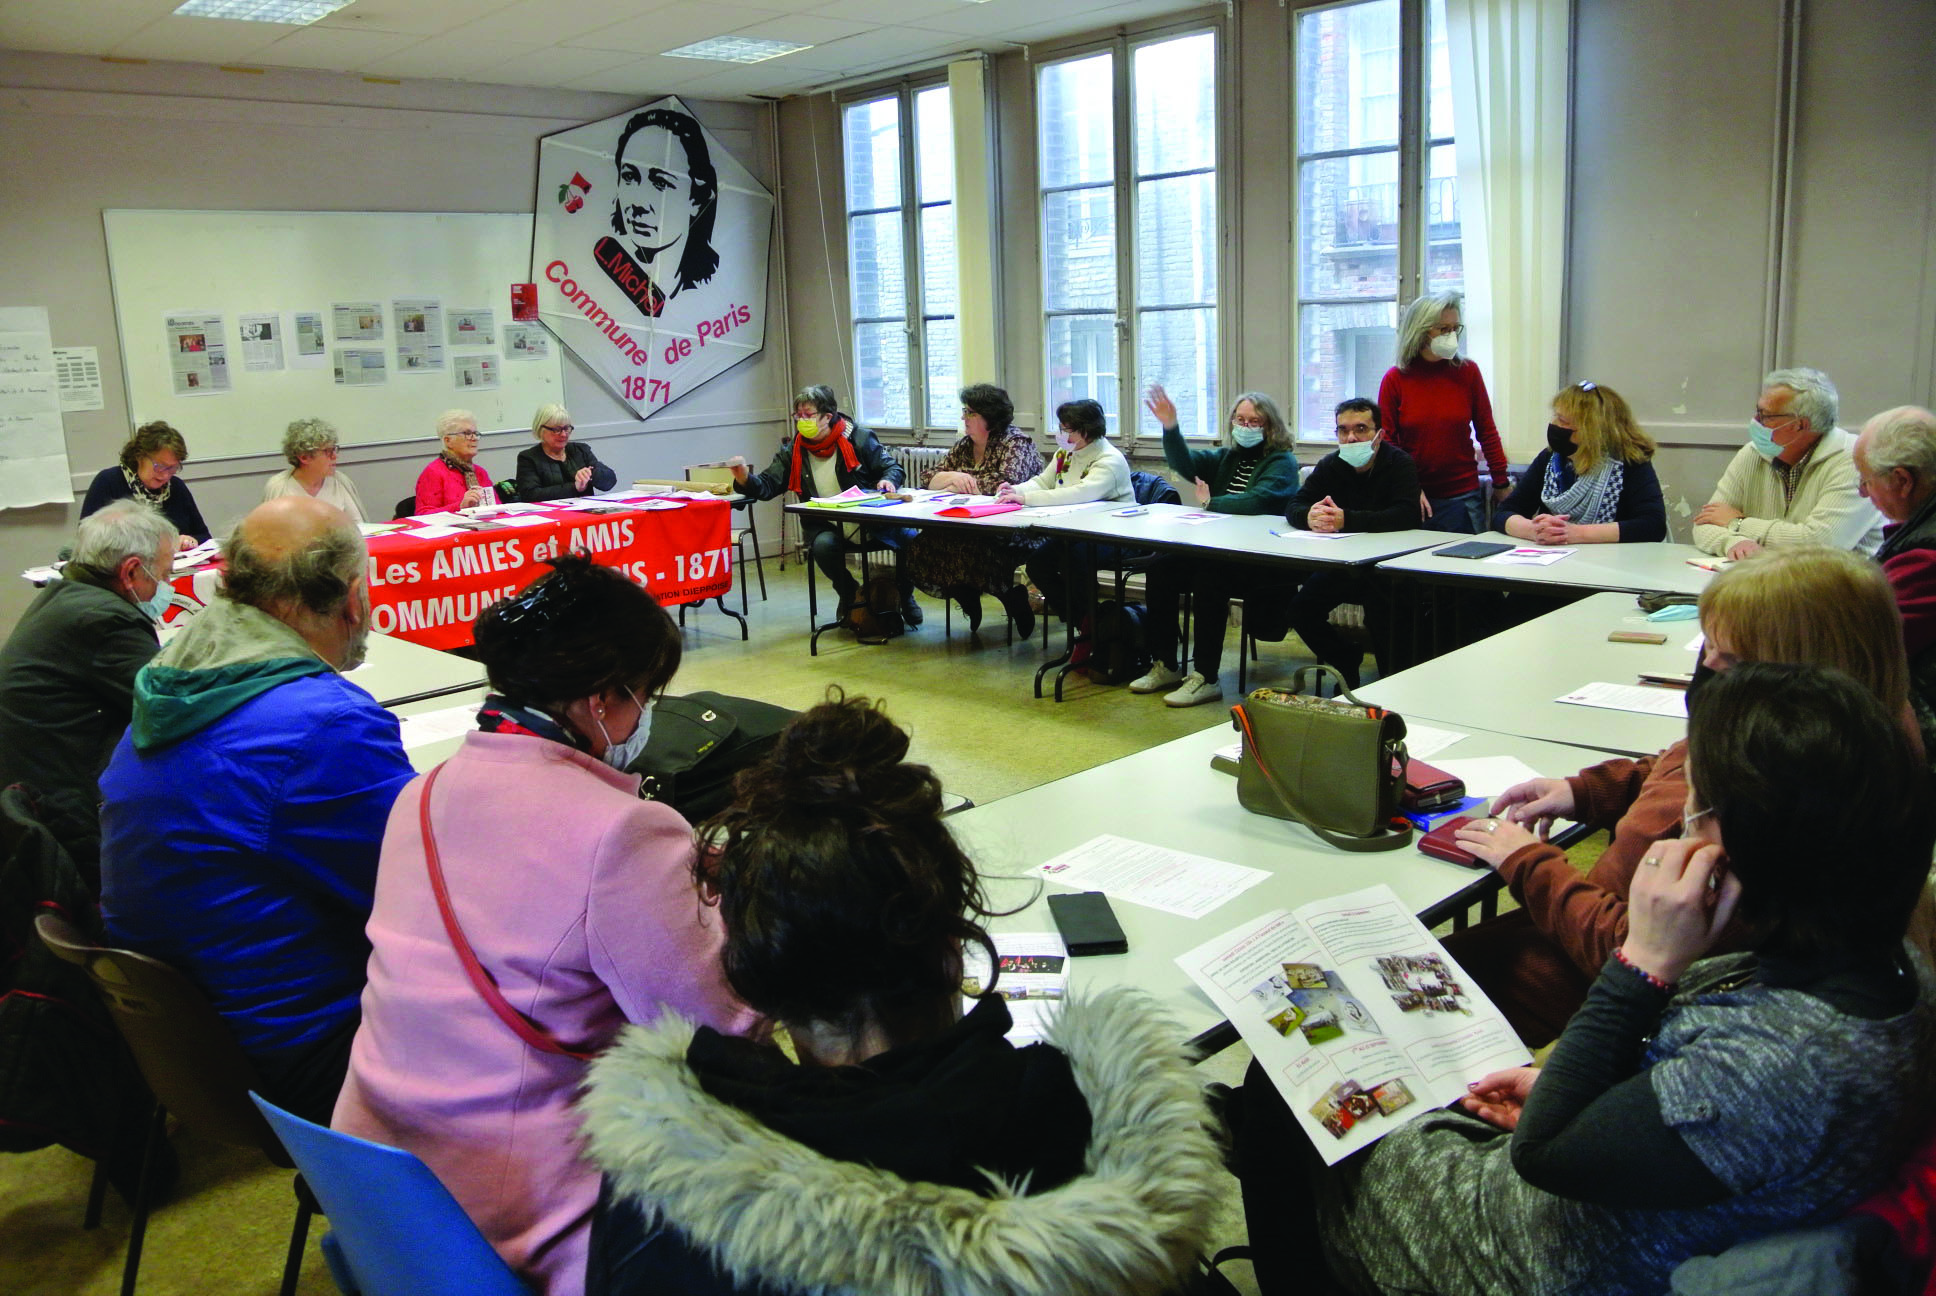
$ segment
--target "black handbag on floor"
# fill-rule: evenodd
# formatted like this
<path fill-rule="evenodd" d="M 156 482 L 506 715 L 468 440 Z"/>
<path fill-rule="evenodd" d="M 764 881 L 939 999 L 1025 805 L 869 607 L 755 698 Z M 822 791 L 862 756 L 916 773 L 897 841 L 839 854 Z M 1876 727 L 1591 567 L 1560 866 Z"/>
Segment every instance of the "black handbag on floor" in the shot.
<path fill-rule="evenodd" d="M 711 692 L 662 696 L 653 707 L 651 735 L 644 750 L 627 769 L 643 776 L 640 797 L 665 803 L 696 825 L 731 803 L 733 776 L 767 756 L 797 712 L 765 702 Z"/>

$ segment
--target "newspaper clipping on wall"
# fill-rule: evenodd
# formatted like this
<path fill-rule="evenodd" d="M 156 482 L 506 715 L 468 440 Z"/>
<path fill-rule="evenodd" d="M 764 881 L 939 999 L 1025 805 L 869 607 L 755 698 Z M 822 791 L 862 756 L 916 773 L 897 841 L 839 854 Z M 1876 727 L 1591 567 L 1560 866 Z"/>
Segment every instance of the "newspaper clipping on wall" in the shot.
<path fill-rule="evenodd" d="M 222 315 L 210 312 L 183 312 L 165 316 L 165 327 L 174 394 L 178 396 L 209 395 L 229 392 L 231 388 Z"/>

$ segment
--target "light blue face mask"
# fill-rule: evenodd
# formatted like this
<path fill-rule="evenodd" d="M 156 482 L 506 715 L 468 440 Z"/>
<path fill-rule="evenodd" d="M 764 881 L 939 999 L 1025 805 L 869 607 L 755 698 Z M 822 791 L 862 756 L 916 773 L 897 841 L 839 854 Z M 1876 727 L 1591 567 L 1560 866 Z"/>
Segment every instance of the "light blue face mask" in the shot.
<path fill-rule="evenodd" d="M 1340 444 L 1338 450 L 1339 457 L 1348 465 L 1354 468 L 1362 468 L 1370 462 L 1375 452 L 1379 438 L 1375 437 L 1364 441 Z"/>
<path fill-rule="evenodd" d="M 622 743 L 615 744 L 606 730 L 601 717 L 594 717 L 607 742 L 601 759 L 610 766 L 621 771 L 626 770 L 643 751 L 649 741 L 652 713 L 652 703 L 642 702 L 627 688 L 627 693 L 640 708 L 639 722 L 633 733 Z"/>
<path fill-rule="evenodd" d="M 151 579 L 155 581 L 155 593 L 149 599 L 136 601 L 136 606 L 148 614 L 153 621 L 160 623 L 168 608 L 173 604 L 174 591 L 166 581 L 158 579 L 142 564 L 139 569 Z"/>
<path fill-rule="evenodd" d="M 1766 460 L 1771 461 L 1778 457 L 1782 449 L 1776 442 L 1772 432 L 1757 420 L 1751 420 L 1749 427 L 1750 442 L 1758 453 Z"/>
<path fill-rule="evenodd" d="M 1263 442 L 1264 429 L 1233 423 L 1230 428 L 1231 437 L 1238 446 L 1244 448 L 1254 448 Z"/>

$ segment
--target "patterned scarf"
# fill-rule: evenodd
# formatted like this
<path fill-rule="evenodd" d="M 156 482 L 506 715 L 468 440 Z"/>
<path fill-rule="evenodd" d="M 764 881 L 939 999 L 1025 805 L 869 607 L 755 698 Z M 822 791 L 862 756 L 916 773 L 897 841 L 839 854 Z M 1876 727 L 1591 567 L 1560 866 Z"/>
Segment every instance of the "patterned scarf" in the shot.
<path fill-rule="evenodd" d="M 173 478 L 157 491 L 146 486 L 135 472 L 123 466 L 122 472 L 130 490 L 131 497 L 159 510 L 169 498 L 173 483 Z"/>
<path fill-rule="evenodd" d="M 1624 465 L 1616 459 L 1608 459 L 1583 476 L 1573 474 L 1569 463 L 1560 455 L 1551 453 L 1545 470 L 1540 500 L 1547 513 L 1568 517 L 1575 524 L 1592 524 L 1613 521 L 1618 507 L 1624 475 Z M 1563 467 L 1565 476 L 1573 477 L 1571 483 L 1563 486 Z"/>
<path fill-rule="evenodd" d="M 475 489 L 479 485 L 474 461 L 466 463 L 457 459 L 447 451 L 442 451 L 439 458 L 445 465 L 462 476 L 466 489 Z"/>
<path fill-rule="evenodd" d="M 544 739 L 580 750 L 584 750 L 584 744 L 553 718 L 532 708 L 515 706 L 498 694 L 488 694 L 478 713 L 478 727 L 481 732 L 510 734 Z"/>
<path fill-rule="evenodd" d="M 849 424 L 843 419 L 836 419 L 828 435 L 811 444 L 796 432 L 792 442 L 791 468 L 787 489 L 803 496 L 807 493 L 803 488 L 803 450 L 823 460 L 839 450 L 843 466 L 850 472 L 856 470 L 859 463 L 857 454 L 848 436 Z"/>

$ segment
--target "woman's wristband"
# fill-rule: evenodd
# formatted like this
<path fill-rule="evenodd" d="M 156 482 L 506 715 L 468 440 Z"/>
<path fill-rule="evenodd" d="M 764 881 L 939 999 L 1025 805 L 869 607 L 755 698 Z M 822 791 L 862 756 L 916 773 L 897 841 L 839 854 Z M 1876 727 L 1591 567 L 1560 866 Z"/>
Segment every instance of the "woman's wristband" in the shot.
<path fill-rule="evenodd" d="M 1613 956 L 1618 963 L 1653 988 L 1664 994 L 1670 994 L 1674 987 L 1674 983 L 1663 979 L 1640 967 L 1630 960 L 1622 947 L 1615 950 Z"/>

